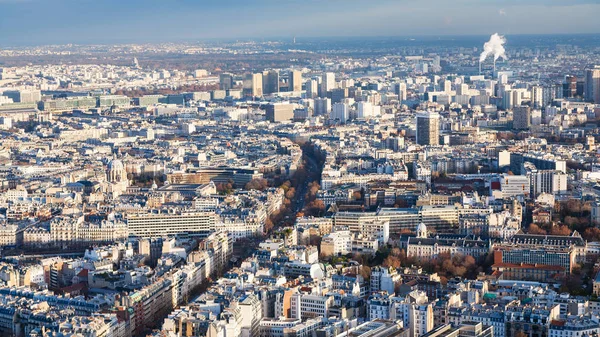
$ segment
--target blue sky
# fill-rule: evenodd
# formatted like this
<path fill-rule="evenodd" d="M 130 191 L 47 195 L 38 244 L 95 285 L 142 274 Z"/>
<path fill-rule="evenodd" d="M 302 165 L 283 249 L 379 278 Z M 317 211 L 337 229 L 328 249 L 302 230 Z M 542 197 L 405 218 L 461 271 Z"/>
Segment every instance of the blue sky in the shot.
<path fill-rule="evenodd" d="M 0 45 L 26 45 L 64 43 L 150 42 L 176 40 L 194 40 L 212 38 L 259 38 L 295 36 L 301 37 L 336 36 L 403 36 L 426 35 L 488 35 L 494 32 L 508 35 L 515 34 L 600 33 L 600 0 L 397 0 L 162 0 L 0 0 Z"/>

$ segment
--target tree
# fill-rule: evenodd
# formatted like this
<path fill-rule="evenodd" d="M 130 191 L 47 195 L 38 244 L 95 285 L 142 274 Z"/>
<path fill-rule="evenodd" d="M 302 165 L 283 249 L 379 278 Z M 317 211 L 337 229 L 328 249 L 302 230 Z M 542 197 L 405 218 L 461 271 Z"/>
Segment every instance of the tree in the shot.
<path fill-rule="evenodd" d="M 233 184 L 230 182 L 226 183 L 217 183 L 216 186 L 217 192 L 222 195 L 229 194 L 233 193 Z"/>
<path fill-rule="evenodd" d="M 294 187 L 290 187 L 286 193 L 285 194 L 285 198 L 289 199 L 293 199 L 296 193 L 296 191 Z"/>
<path fill-rule="evenodd" d="M 547 234 L 546 230 L 545 230 L 541 228 L 536 224 L 530 224 L 528 229 L 528 233 L 531 234 L 545 235 Z"/>
<path fill-rule="evenodd" d="M 519 330 L 515 332 L 514 337 L 529 337 L 526 333 L 521 330 Z"/>
<path fill-rule="evenodd" d="M 322 215 L 325 211 L 325 205 L 323 201 L 321 200 L 313 200 L 307 204 L 304 210 L 304 214 L 311 216 L 317 216 Z"/>
<path fill-rule="evenodd" d="M 397 269 L 401 267 L 401 261 L 399 257 L 391 255 L 390 255 L 384 260 L 383 265 L 385 267 L 391 267 Z"/>
<path fill-rule="evenodd" d="M 600 241 L 600 229 L 596 227 L 590 227 L 585 230 L 582 235 L 583 238 L 588 241 Z"/>
<path fill-rule="evenodd" d="M 308 192 L 309 196 L 313 197 L 316 196 L 316 195 L 320 189 L 320 186 L 318 182 L 316 181 L 312 181 L 314 182 L 309 183 L 308 188 Z"/>
<path fill-rule="evenodd" d="M 291 182 L 288 180 L 287 180 L 279 187 L 282 188 L 284 190 L 284 194 L 285 193 L 289 190 L 291 186 Z"/>
<path fill-rule="evenodd" d="M 265 220 L 264 229 L 264 230 L 267 234 L 268 233 L 274 228 L 274 224 L 270 217 Z"/>
<path fill-rule="evenodd" d="M 309 243 L 311 246 L 315 246 L 319 248 L 320 249 L 322 238 L 320 235 L 311 235 L 309 239 Z"/>
<path fill-rule="evenodd" d="M 569 200 L 568 200 L 566 205 L 567 209 L 568 212 L 572 214 L 581 213 L 583 209 L 583 205 L 581 201 L 575 199 L 571 199 Z"/>
<path fill-rule="evenodd" d="M 268 182 L 266 179 L 262 178 L 256 178 L 254 179 L 253 179 L 245 185 L 245 189 L 247 190 L 251 190 L 251 189 L 263 191 L 264 190 L 268 187 Z"/>
<path fill-rule="evenodd" d="M 370 280 L 371 274 L 371 268 L 363 265 L 363 266 L 360 267 L 360 275 L 366 280 Z"/>
<path fill-rule="evenodd" d="M 352 259 L 358 263 L 362 265 L 366 260 L 364 256 L 358 253 L 354 253 L 352 256 Z"/>
<path fill-rule="evenodd" d="M 466 255 L 459 255 L 459 254 L 452 256 L 449 253 L 445 252 L 440 254 L 435 258 L 429 261 L 420 261 L 424 269 L 429 272 L 436 272 L 442 277 L 449 278 L 457 276 L 463 277 L 474 278 L 476 277 L 478 272 L 484 268 L 478 266 L 477 261 L 472 256 Z M 406 262 L 408 265 L 409 261 Z"/>
<path fill-rule="evenodd" d="M 550 234 L 555 235 L 564 236 L 568 236 L 571 234 L 571 230 L 567 226 L 563 225 L 555 226 L 554 225 L 551 229 Z"/>

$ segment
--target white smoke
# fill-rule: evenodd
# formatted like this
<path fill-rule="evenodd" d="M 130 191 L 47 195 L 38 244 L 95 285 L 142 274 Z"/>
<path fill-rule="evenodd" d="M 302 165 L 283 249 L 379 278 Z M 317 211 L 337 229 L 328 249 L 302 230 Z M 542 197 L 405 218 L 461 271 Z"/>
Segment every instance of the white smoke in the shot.
<path fill-rule="evenodd" d="M 507 61 L 507 57 L 505 53 L 505 49 L 503 45 L 507 42 L 503 35 L 496 33 L 491 36 L 489 41 L 485 43 L 483 47 L 483 51 L 480 56 L 480 62 L 482 62 L 491 55 L 493 55 L 495 61 L 501 58 Z"/>

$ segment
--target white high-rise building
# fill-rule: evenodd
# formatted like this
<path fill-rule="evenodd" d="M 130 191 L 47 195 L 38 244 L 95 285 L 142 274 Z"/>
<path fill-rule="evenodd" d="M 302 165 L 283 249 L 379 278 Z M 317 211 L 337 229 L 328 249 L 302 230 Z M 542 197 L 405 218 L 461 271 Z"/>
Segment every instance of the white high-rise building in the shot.
<path fill-rule="evenodd" d="M 397 91 L 396 93 L 398 94 L 400 101 L 405 101 L 407 98 L 407 87 L 406 83 L 398 83 L 397 86 Z"/>
<path fill-rule="evenodd" d="M 469 88 L 468 84 L 466 84 L 462 83 L 464 84 L 460 84 L 457 86 L 457 90 L 456 94 L 459 95 L 468 95 L 469 93 Z"/>
<path fill-rule="evenodd" d="M 543 105 L 543 88 L 540 86 L 533 86 L 531 89 L 531 101 L 534 108 L 541 108 Z"/>
<path fill-rule="evenodd" d="M 532 197 L 536 197 L 542 193 L 546 193 L 554 195 L 557 194 L 562 194 L 567 192 L 567 174 L 553 170 L 541 170 L 534 169 L 528 170 L 527 174 L 530 180 L 530 192 Z"/>
<path fill-rule="evenodd" d="M 359 102 L 357 106 L 357 118 L 361 119 L 364 118 L 366 119 L 371 117 L 374 116 L 374 112 L 373 105 L 369 102 Z"/>
<path fill-rule="evenodd" d="M 585 88 L 584 93 L 586 101 L 588 101 L 596 103 L 600 103 L 600 66 L 595 66 L 594 68 L 586 70 L 585 84 Z"/>
<path fill-rule="evenodd" d="M 342 103 L 337 103 L 333 105 L 331 114 L 330 119 L 335 120 L 339 120 L 339 122 L 344 123 L 349 119 L 349 108 L 348 104 Z"/>
<path fill-rule="evenodd" d="M 331 102 L 331 98 L 315 98 L 314 101 L 314 114 L 312 115 L 319 116 L 328 116 L 332 108 Z"/>
<path fill-rule="evenodd" d="M 442 81 L 442 88 L 445 93 L 450 93 L 452 90 L 452 85 L 451 81 L 447 80 L 443 80 L 445 81 Z"/>
<path fill-rule="evenodd" d="M 322 75 L 322 79 L 319 92 L 319 96 L 324 97 L 326 96 L 328 92 L 336 88 L 335 74 L 333 73 L 327 72 Z"/>
<path fill-rule="evenodd" d="M 316 80 L 310 79 L 312 80 L 308 80 L 305 84 L 306 88 L 306 98 L 314 98 L 318 96 L 318 83 Z"/>

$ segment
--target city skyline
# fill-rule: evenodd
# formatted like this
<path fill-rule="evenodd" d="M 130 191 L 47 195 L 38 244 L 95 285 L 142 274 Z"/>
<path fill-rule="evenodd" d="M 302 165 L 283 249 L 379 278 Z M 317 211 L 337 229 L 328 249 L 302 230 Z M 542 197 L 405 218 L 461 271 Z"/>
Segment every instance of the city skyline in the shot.
<path fill-rule="evenodd" d="M 457 2 L 435 1 L 426 5 L 400 1 L 379 1 L 368 6 L 358 1 L 303 2 L 294 0 L 279 2 L 270 0 L 248 3 L 236 0 L 195 2 L 131 1 L 124 3 L 108 0 L 99 2 L 63 0 L 48 1 L 40 0 L 0 0 L 3 16 L 0 22 L 0 30 L 11 33 L 0 36 L 0 46 L 78 43 L 79 44 L 153 42 L 179 40 L 268 38 L 289 36 L 310 37 L 424 36 L 473 35 L 487 35 L 497 32 L 503 35 L 538 34 L 592 34 L 600 31 L 600 22 L 593 17 L 600 9 L 600 3 L 586 0 L 564 3 L 557 1 L 485 1 L 464 0 Z M 23 18 L 28 18 L 27 24 L 23 24 Z"/>
<path fill-rule="evenodd" d="M 0 169 L 0 336 L 35 337 L 600 337 L 600 20 L 600 0 L 432 0 L 424 3 L 405 0 L 220 0 L 0 0 Z"/>

